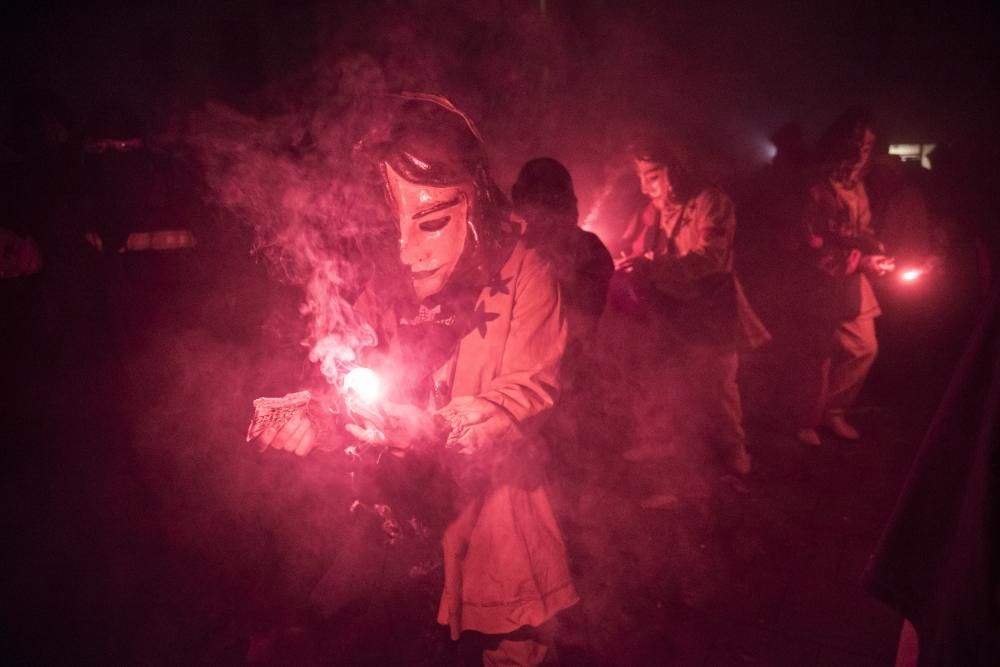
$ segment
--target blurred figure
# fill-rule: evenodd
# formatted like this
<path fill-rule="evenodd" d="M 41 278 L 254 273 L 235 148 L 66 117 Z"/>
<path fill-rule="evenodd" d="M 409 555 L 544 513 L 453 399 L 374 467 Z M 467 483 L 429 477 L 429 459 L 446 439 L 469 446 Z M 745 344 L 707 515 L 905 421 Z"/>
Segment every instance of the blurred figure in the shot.
<path fill-rule="evenodd" d="M 804 362 L 810 369 L 803 394 L 807 399 L 796 435 L 804 445 L 817 446 L 821 443 L 816 429 L 821 425 L 841 439 L 857 440 L 860 434 L 844 417 L 861 389 L 877 354 L 875 319 L 881 311 L 868 276 L 881 276 L 894 269 L 893 260 L 884 254 L 884 247 L 875 236 L 869 199 L 864 180 L 876 137 L 872 117 L 864 108 L 852 108 L 835 121 L 822 137 L 817 148 L 818 174 L 810 186 L 797 243 L 814 268 L 808 294 L 804 296 L 804 312 L 808 313 L 811 325 L 803 330 L 806 337 L 815 337 L 812 360 Z"/>
<path fill-rule="evenodd" d="M 602 375 L 596 350 L 598 323 L 604 311 L 614 266 L 611 255 L 597 236 L 578 227 L 577 201 L 570 173 L 562 164 L 552 158 L 538 158 L 524 164 L 512 189 L 512 198 L 516 214 L 526 222 L 525 245 L 536 250 L 551 266 L 559 287 L 568 327 L 567 346 L 560 369 L 562 384 L 560 400 L 543 431 L 554 461 L 549 467 L 559 481 L 575 478 L 582 483 L 596 467 L 586 465 L 591 458 L 601 454 L 604 449 L 594 440 L 597 429 L 588 427 L 599 412 L 593 408 L 604 399 L 598 386 Z"/>
<path fill-rule="evenodd" d="M 767 421 L 781 421 L 784 417 L 790 369 L 801 365 L 793 357 L 796 338 L 800 336 L 798 316 L 802 299 L 798 276 L 812 271 L 796 244 L 806 202 L 809 152 L 800 125 L 788 121 L 770 136 L 775 151 L 773 161 L 757 172 L 737 203 L 740 225 L 736 238 L 736 260 L 737 272 L 755 309 L 774 338 L 774 343 L 743 360 L 742 379 L 746 401 L 744 406 L 748 414 Z"/>
<path fill-rule="evenodd" d="M 655 139 L 637 143 L 630 148 L 635 170 L 648 204 L 631 222 L 622 240 L 628 255 L 618 262 L 619 271 L 631 275 L 637 301 L 654 314 L 667 376 L 656 380 L 651 390 L 670 394 L 676 401 L 671 422 L 682 447 L 705 444 L 717 454 L 725 468 L 738 475 L 748 475 L 751 467 L 742 420 L 742 406 L 736 381 L 740 350 L 756 347 L 769 339 L 769 334 L 754 314 L 733 272 L 733 245 L 736 220 L 730 197 L 701 178 L 675 146 Z M 646 451 L 631 451 L 631 458 L 645 458 Z M 662 449 L 663 443 L 651 443 L 652 450 Z"/>
<path fill-rule="evenodd" d="M 0 317 L 7 325 L 10 344 L 2 360 L 7 361 L 3 397 L 25 405 L 13 412 L 22 415 L 32 414 L 59 392 L 45 386 L 47 380 L 59 381 L 67 376 L 67 368 L 80 369 L 96 347 L 89 324 L 100 304 L 100 295 L 95 293 L 93 255 L 83 238 L 83 227 L 78 211 L 78 142 L 73 113 L 61 99 L 46 91 L 29 89 L 20 92 L 12 101 L 8 134 L 3 142 L 12 150 L 14 159 L 5 165 L 0 182 L 0 237 Z M 70 401 L 64 408 L 75 413 L 81 401 Z"/>
<path fill-rule="evenodd" d="M 787 122 L 772 134 L 770 139 L 775 148 L 775 154 L 771 164 L 774 170 L 796 172 L 804 167 L 808 159 L 808 148 L 806 144 L 802 128 L 797 122 Z"/>
<path fill-rule="evenodd" d="M 919 266 L 941 251 L 939 247 L 944 242 L 934 224 L 923 185 L 924 170 L 917 161 L 903 162 L 897 156 L 883 155 L 872 160 L 870 169 L 865 179 L 871 203 L 873 226 L 877 231 L 880 241 L 893 249 L 893 256 L 901 266 Z"/>
<path fill-rule="evenodd" d="M 740 229 L 737 235 L 737 266 L 739 275 L 758 312 L 770 328 L 772 321 L 778 320 L 787 309 L 787 299 L 775 298 L 788 278 L 783 262 L 774 262 L 775 253 L 788 250 L 788 238 L 800 226 L 806 198 L 806 175 L 808 152 L 801 128 L 797 123 L 787 122 L 770 137 L 776 151 L 772 162 L 759 170 L 738 202 Z"/>
<path fill-rule="evenodd" d="M 512 198 L 515 210 L 526 222 L 525 245 L 538 251 L 550 264 L 560 287 L 569 327 L 569 339 L 563 364 L 572 368 L 591 343 L 606 304 L 608 286 L 615 269 L 611 255 L 597 236 L 578 227 L 577 201 L 570 174 L 562 164 L 552 158 L 538 158 L 524 164 L 512 189 Z"/>

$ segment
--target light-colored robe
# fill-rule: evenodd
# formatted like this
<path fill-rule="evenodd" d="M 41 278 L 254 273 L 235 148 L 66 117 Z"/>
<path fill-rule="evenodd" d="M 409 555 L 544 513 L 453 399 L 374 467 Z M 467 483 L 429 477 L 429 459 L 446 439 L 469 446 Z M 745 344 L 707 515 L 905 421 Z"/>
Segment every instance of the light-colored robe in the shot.
<path fill-rule="evenodd" d="M 682 301 L 698 299 L 703 280 L 714 275 L 733 274 L 733 250 L 736 222 L 733 204 L 729 197 L 719 189 L 710 187 L 703 190 L 684 204 L 675 204 L 662 214 L 650 203 L 631 220 L 622 239 L 631 256 L 653 256 L 653 268 L 650 275 L 656 288 L 668 296 Z M 753 349 L 770 340 L 770 335 L 757 316 L 746 297 L 739 282 L 734 276 L 734 341 L 740 349 Z"/>
<path fill-rule="evenodd" d="M 538 427 L 557 399 L 560 358 L 565 348 L 567 334 L 557 284 L 544 260 L 519 242 L 493 282 L 481 291 L 475 310 L 482 310 L 482 326 L 471 330 L 460 342 L 455 355 L 433 373 L 434 383 L 448 383 L 453 397 L 476 396 L 490 400 L 508 411 L 520 426 L 523 437 L 514 442 L 494 444 L 507 456 L 492 484 L 482 496 L 467 504 L 444 533 L 445 585 L 437 621 L 451 626 L 453 638 L 466 629 L 493 634 L 512 632 L 522 626 L 539 626 L 559 611 L 579 601 L 570 577 L 564 544 L 543 486 Z"/>

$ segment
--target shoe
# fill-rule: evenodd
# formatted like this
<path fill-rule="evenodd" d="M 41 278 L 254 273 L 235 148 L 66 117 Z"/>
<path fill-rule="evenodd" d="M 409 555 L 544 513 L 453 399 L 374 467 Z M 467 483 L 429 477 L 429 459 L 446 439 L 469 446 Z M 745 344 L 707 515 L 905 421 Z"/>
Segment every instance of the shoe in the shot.
<path fill-rule="evenodd" d="M 740 448 L 729 454 L 725 459 L 725 467 L 732 473 L 740 477 L 748 475 L 751 471 L 752 464 L 751 457 L 745 448 Z"/>
<path fill-rule="evenodd" d="M 640 462 L 652 461 L 665 459 L 669 457 L 669 452 L 665 447 L 648 444 L 644 444 L 625 450 L 622 454 L 624 460 L 635 463 Z"/>
<path fill-rule="evenodd" d="M 836 436 L 842 439 L 854 441 L 860 438 L 859 432 L 850 424 L 846 420 L 842 415 L 831 415 L 827 417 L 824 427 Z"/>
<path fill-rule="evenodd" d="M 798 441 L 803 445 L 810 447 L 817 447 L 821 446 L 821 440 L 816 430 L 811 428 L 803 428 L 796 431 L 795 436 Z"/>

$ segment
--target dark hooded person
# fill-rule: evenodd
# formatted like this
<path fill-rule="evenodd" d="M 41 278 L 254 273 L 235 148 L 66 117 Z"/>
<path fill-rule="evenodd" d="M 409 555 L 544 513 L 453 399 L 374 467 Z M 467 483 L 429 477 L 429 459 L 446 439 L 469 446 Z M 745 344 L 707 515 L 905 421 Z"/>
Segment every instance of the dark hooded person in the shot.
<path fill-rule="evenodd" d="M 750 473 L 751 459 L 747 451 L 740 396 L 736 382 L 740 350 L 754 348 L 770 338 L 751 308 L 733 272 L 733 245 L 736 221 L 732 202 L 725 193 L 701 180 L 672 144 L 654 138 L 635 143 L 630 150 L 637 177 L 648 203 L 631 221 L 622 240 L 626 258 L 619 262 L 620 271 L 631 273 L 642 292 L 640 299 L 655 316 L 655 325 L 663 343 L 656 352 L 666 358 L 664 392 L 674 388 L 673 434 L 685 448 L 709 446 L 726 469 L 740 476 Z M 643 452 L 633 452 L 632 458 L 643 458 Z"/>
<path fill-rule="evenodd" d="M 383 444 L 408 458 L 430 449 L 449 459 L 459 489 L 452 512 L 443 521 L 444 588 L 437 621 L 448 626 L 468 664 L 537 665 L 553 654 L 547 633 L 554 615 L 579 601 L 570 577 L 563 541 L 543 485 L 540 426 L 556 401 L 559 384 L 559 363 L 565 349 L 567 331 L 557 284 L 550 268 L 537 251 L 527 248 L 509 221 L 505 200 L 489 176 L 484 147 L 473 125 L 444 99 L 421 95 L 405 97 L 387 127 L 368 135 L 359 148 L 377 169 L 397 223 L 399 259 L 405 274 L 403 291 L 390 289 L 390 280 L 373 280 L 355 305 L 376 331 L 380 343 L 367 360 L 395 385 L 386 427 L 348 425 L 348 430 L 359 440 Z M 301 417 L 261 437 L 271 447 L 306 455 L 318 440 L 316 425 Z"/>
<path fill-rule="evenodd" d="M 591 343 L 606 304 L 608 287 L 615 268 L 610 254 L 598 236 L 578 227 L 578 208 L 571 175 L 564 165 L 551 158 L 537 158 L 524 163 L 512 188 L 512 199 L 516 213 L 526 222 L 525 245 L 537 250 L 550 264 L 559 284 L 569 326 L 569 342 L 564 366 L 570 365 L 581 356 L 582 350 L 578 349 Z"/>
<path fill-rule="evenodd" d="M 525 224 L 524 242 L 527 247 L 535 249 L 549 264 L 558 282 L 568 325 L 568 342 L 562 365 L 562 397 L 544 431 L 552 459 L 549 469 L 554 471 L 553 482 L 578 474 L 585 475 L 588 468 L 583 462 L 601 449 L 594 441 L 594 429 L 588 427 L 588 421 L 594 417 L 594 405 L 605 399 L 598 387 L 602 378 L 597 347 L 598 324 L 606 307 L 609 285 L 615 269 L 611 255 L 598 236 L 579 227 L 577 199 L 571 175 L 564 165 L 552 158 L 536 158 L 523 165 L 512 188 L 512 198 L 516 214 Z"/>

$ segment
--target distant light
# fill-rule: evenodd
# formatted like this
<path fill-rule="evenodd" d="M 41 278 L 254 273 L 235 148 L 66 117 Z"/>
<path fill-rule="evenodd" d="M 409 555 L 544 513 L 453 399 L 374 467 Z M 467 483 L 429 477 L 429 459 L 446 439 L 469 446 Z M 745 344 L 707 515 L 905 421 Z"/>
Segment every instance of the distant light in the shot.
<path fill-rule="evenodd" d="M 914 281 L 920 276 L 922 272 L 918 269 L 910 269 L 903 272 L 900 276 L 903 281 L 910 282 Z"/>
<path fill-rule="evenodd" d="M 889 146 L 888 153 L 898 157 L 904 162 L 913 161 L 919 161 L 924 169 L 931 169 L 931 163 L 929 157 L 936 146 L 934 143 L 914 143 L 912 144 L 892 144 Z"/>
<path fill-rule="evenodd" d="M 778 150 L 776 146 L 771 142 L 766 142 L 763 150 L 766 158 L 766 162 L 771 162 L 776 157 Z"/>
<path fill-rule="evenodd" d="M 379 377 L 372 369 L 361 367 L 356 367 L 347 373 L 344 378 L 343 385 L 344 392 L 352 391 L 362 401 L 369 404 L 373 403 L 377 400 L 381 387 L 381 382 Z"/>

